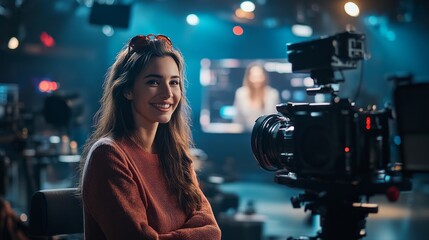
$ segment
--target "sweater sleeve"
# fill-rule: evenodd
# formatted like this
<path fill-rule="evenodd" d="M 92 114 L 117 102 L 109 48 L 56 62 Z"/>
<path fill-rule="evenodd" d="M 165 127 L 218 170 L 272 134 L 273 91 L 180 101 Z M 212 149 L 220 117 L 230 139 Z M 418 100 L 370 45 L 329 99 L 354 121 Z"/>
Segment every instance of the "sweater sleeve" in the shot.
<path fill-rule="evenodd" d="M 126 156 L 122 155 L 114 146 L 104 144 L 99 146 L 91 153 L 84 169 L 82 189 L 82 195 L 85 212 L 91 215 L 105 235 L 107 239 L 133 239 L 156 240 L 188 240 L 201 239 L 216 240 L 220 239 L 220 231 L 215 220 L 210 206 L 207 200 L 201 192 L 203 199 L 203 205 L 201 210 L 195 211 L 191 218 L 179 229 L 166 233 L 160 234 L 148 224 L 147 207 L 147 200 L 141 197 L 146 195 L 139 192 L 139 188 L 133 178 L 130 164 L 126 160 Z"/>
<path fill-rule="evenodd" d="M 158 239 L 156 231 L 148 225 L 148 221 L 146 211 L 145 199 L 142 200 L 141 195 L 137 186 L 132 177 L 129 164 L 125 161 L 125 157 L 120 154 L 113 146 L 107 145 L 99 145 L 92 153 L 85 166 L 82 187 L 82 195 L 85 211 L 93 217 L 105 235 L 107 239 L 144 239 L 153 240 Z"/>
<path fill-rule="evenodd" d="M 198 239 L 217 240 L 221 240 L 221 231 L 217 223 L 212 210 L 211 206 L 209 202 L 200 188 L 199 187 L 199 192 L 202 198 L 202 205 L 200 210 L 196 210 L 185 223 L 181 228 L 171 233 L 163 235 L 159 235 L 161 240 L 171 240 L 176 239 L 191 240 Z M 194 170 L 192 169 L 193 176 L 193 180 L 198 186 L 198 181 Z"/>

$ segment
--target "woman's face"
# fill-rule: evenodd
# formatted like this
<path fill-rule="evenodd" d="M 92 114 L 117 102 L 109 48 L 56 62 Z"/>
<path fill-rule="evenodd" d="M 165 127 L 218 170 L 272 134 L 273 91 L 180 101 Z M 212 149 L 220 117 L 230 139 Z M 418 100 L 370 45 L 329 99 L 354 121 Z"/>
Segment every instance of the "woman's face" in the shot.
<path fill-rule="evenodd" d="M 170 56 L 166 56 L 162 57 L 156 57 L 152 58 L 144 69 L 140 73 L 135 81 L 132 89 L 124 93 L 124 96 L 131 101 L 134 119 L 137 127 L 152 127 L 157 126 L 158 123 L 165 123 L 169 122 L 173 113 L 176 109 L 181 98 L 181 81 L 179 69 L 175 61 Z"/>
<path fill-rule="evenodd" d="M 265 83 L 266 79 L 265 80 L 264 70 L 259 66 L 253 66 L 250 70 L 249 68 L 248 79 L 250 85 L 256 88 L 263 87 Z"/>

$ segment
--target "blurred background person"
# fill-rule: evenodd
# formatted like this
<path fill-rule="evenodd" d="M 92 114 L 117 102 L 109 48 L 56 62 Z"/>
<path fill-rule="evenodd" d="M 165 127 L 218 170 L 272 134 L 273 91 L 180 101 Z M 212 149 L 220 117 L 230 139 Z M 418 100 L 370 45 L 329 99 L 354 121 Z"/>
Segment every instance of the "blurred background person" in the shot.
<path fill-rule="evenodd" d="M 247 67 L 245 71 L 242 86 L 236 90 L 234 100 L 234 105 L 236 112 L 234 122 L 242 125 L 244 131 L 251 131 L 255 121 L 259 116 L 267 114 L 276 113 L 276 106 L 280 101 L 279 96 L 279 92 L 275 89 L 269 86 L 269 77 L 267 72 L 262 64 L 258 62 L 252 62 Z"/>

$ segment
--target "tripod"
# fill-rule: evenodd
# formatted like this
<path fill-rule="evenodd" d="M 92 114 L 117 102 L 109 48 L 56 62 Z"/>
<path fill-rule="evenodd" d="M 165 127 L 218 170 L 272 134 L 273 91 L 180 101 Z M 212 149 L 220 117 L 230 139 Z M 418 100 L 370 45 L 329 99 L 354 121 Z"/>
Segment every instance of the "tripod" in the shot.
<path fill-rule="evenodd" d="M 313 240 L 319 239 L 342 240 L 348 239 L 349 240 L 362 239 L 366 234 L 365 230 L 366 218 L 369 213 L 378 213 L 378 205 L 368 203 L 354 202 L 353 199 L 343 199 L 339 198 L 333 194 L 318 194 L 311 192 L 307 192 L 291 199 L 294 208 L 299 208 L 302 202 L 307 202 L 305 205 L 305 210 L 310 210 L 314 214 L 320 214 L 320 223 L 321 229 L 316 236 L 307 238 Z M 303 240 L 303 238 L 292 238 L 292 237 L 287 240 Z"/>
<path fill-rule="evenodd" d="M 362 196 L 371 196 L 377 194 L 386 193 L 387 189 L 391 187 L 395 187 L 399 190 L 411 190 L 411 183 L 409 179 L 401 179 L 397 181 L 371 182 L 352 182 L 328 181 L 317 179 L 296 178 L 292 175 L 284 174 L 278 174 L 275 178 L 276 182 L 282 184 L 295 188 L 299 188 L 306 189 L 304 193 L 291 198 L 291 202 L 294 208 L 300 208 L 303 204 L 305 207 L 305 211 L 309 210 L 314 214 L 320 215 L 320 229 L 315 237 L 298 237 L 300 238 L 289 237 L 288 240 L 359 240 L 366 236 L 365 226 L 368 214 L 374 213 L 378 213 L 378 205 L 360 201 Z"/>

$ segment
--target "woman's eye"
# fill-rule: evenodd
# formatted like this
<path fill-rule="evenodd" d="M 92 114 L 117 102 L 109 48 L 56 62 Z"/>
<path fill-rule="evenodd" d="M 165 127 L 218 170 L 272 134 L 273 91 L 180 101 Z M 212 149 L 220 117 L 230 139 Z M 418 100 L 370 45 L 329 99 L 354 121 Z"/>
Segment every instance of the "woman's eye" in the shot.
<path fill-rule="evenodd" d="M 170 84 L 173 85 L 179 85 L 180 83 L 180 81 L 178 80 L 174 80 L 170 81 Z"/>
<path fill-rule="evenodd" d="M 146 82 L 146 84 L 154 86 L 158 86 L 159 85 L 158 81 L 154 80 L 150 80 Z"/>

